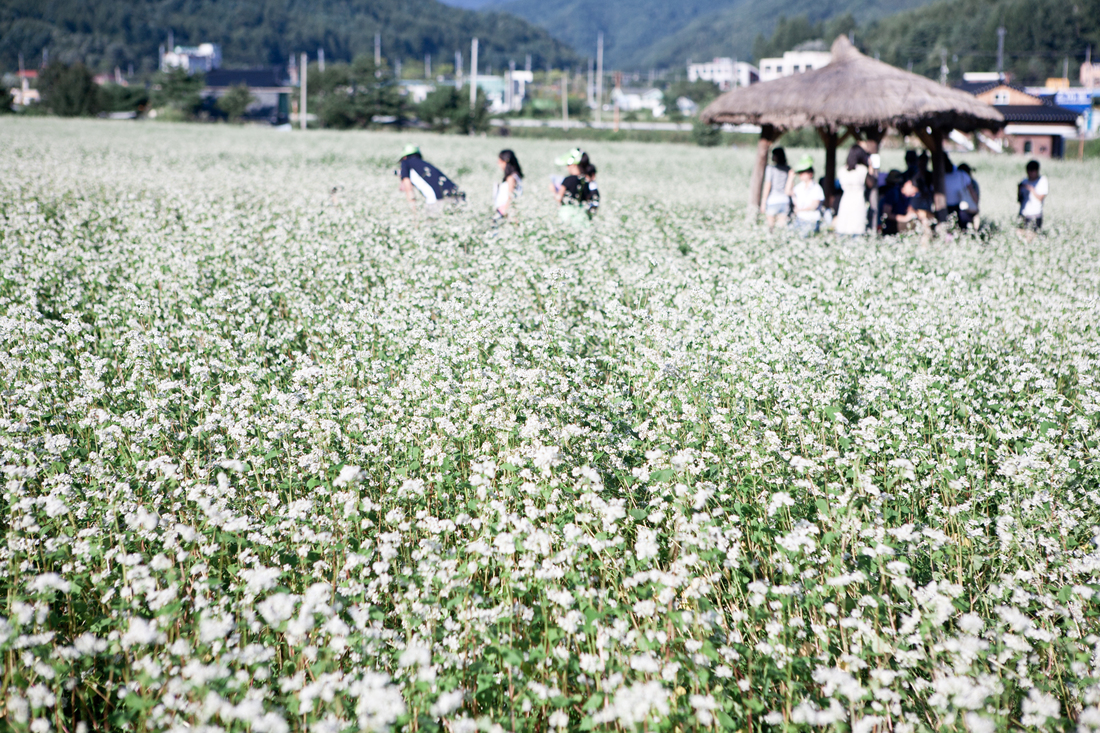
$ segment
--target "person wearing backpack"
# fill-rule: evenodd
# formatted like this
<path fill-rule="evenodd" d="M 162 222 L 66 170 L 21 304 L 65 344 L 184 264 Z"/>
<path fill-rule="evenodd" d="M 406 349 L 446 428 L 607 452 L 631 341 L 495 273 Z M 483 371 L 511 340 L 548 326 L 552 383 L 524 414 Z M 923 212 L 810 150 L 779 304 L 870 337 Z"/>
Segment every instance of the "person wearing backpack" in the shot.
<path fill-rule="evenodd" d="M 586 226 L 590 219 L 590 203 L 594 197 L 586 174 L 591 164 L 586 154 L 577 147 L 565 155 L 558 158 L 554 163 L 566 166 L 568 175 L 560 180 L 552 179 L 552 192 L 559 206 L 559 217 L 561 221 L 572 226 Z"/>

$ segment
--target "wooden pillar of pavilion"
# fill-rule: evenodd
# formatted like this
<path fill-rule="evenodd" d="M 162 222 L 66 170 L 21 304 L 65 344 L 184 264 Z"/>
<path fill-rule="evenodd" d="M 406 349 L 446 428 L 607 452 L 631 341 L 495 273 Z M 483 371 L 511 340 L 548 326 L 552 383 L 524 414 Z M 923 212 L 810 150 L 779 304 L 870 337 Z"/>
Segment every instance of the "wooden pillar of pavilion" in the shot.
<path fill-rule="evenodd" d="M 836 177 L 836 158 L 839 139 L 837 132 L 819 127 L 817 131 L 823 142 L 825 149 L 824 191 L 827 204 L 832 207 L 836 193 L 835 185 Z"/>
<path fill-rule="evenodd" d="M 917 129 L 916 133 L 929 151 L 932 159 L 933 171 L 933 187 L 934 191 L 933 202 L 934 214 L 939 221 L 945 220 L 947 212 L 946 206 L 945 177 L 944 130 L 940 128 L 933 128 L 929 131 Z"/>

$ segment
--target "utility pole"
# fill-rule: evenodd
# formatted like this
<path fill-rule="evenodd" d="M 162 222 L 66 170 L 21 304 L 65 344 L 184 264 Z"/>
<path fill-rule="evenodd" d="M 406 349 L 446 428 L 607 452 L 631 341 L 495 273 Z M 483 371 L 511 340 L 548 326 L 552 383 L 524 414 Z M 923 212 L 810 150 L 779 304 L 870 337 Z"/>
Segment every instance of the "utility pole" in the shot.
<path fill-rule="evenodd" d="M 395 73 L 396 79 L 399 84 L 402 77 L 402 64 L 400 59 L 395 59 Z"/>
<path fill-rule="evenodd" d="M 563 70 L 562 81 L 562 110 L 563 130 L 568 130 L 568 91 L 569 71 L 567 70 Z"/>
<path fill-rule="evenodd" d="M 588 75 L 586 93 L 587 104 L 590 109 L 594 106 L 594 64 L 593 59 L 589 58 L 588 61 Z"/>
<path fill-rule="evenodd" d="M 1006 29 L 1002 26 L 997 28 L 998 41 L 997 52 L 997 72 L 1003 75 L 1004 69 L 1004 42 L 1006 33 Z"/>
<path fill-rule="evenodd" d="M 525 72 L 532 72 L 532 59 L 531 54 L 526 54 L 525 67 Z"/>
<path fill-rule="evenodd" d="M 507 80 L 507 104 L 509 111 L 514 111 L 515 107 L 515 61 L 510 59 Z"/>
<path fill-rule="evenodd" d="M 374 59 L 376 70 L 381 64 L 381 38 L 380 33 L 376 33 L 374 41 Z"/>
<path fill-rule="evenodd" d="M 479 43 L 476 37 L 472 39 L 471 48 L 471 64 L 470 87 L 470 101 L 471 111 L 475 110 L 476 106 L 477 90 L 478 60 L 478 50 Z"/>
<path fill-rule="evenodd" d="M 302 53 L 300 59 L 300 129 L 304 131 L 307 129 L 307 70 L 308 58 L 306 53 Z"/>
<path fill-rule="evenodd" d="M 325 61 L 323 48 L 318 48 L 318 62 L 319 72 L 324 73 L 325 69 Z"/>
<path fill-rule="evenodd" d="M 432 76 L 431 69 L 431 53 L 425 55 L 425 72 L 424 77 L 426 80 L 430 80 Z"/>
<path fill-rule="evenodd" d="M 948 78 L 949 70 L 946 60 L 947 58 L 947 54 L 946 50 L 941 50 L 941 57 L 940 80 L 941 85 L 946 86 Z"/>
<path fill-rule="evenodd" d="M 1086 76 L 1082 81 L 1087 88 L 1091 89 L 1094 87 L 1095 83 L 1093 75 L 1093 67 L 1091 55 L 1091 44 L 1087 45 L 1086 58 Z"/>
<path fill-rule="evenodd" d="M 603 35 L 602 31 L 598 33 L 597 44 L 597 53 L 596 90 L 596 121 L 601 122 L 602 104 L 603 78 Z"/>
<path fill-rule="evenodd" d="M 463 83 L 462 79 L 463 73 L 463 57 L 461 51 L 456 51 L 455 56 L 455 74 L 456 88 L 461 91 Z"/>

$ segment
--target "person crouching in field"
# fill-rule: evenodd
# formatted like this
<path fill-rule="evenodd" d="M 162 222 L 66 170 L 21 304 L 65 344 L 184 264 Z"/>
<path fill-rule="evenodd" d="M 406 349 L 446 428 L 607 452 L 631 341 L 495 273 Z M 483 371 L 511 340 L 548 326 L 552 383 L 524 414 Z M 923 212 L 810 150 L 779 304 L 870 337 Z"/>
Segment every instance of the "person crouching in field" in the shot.
<path fill-rule="evenodd" d="M 494 186 L 494 221 L 507 217 L 510 208 L 515 199 L 522 194 L 522 168 L 513 150 L 506 149 L 501 151 L 498 156 L 497 162 L 503 173 L 503 180 Z"/>
<path fill-rule="evenodd" d="M 560 179 L 553 177 L 551 183 L 551 190 L 557 202 L 560 206 L 559 217 L 561 221 L 572 226 L 587 226 L 594 210 L 591 206 L 593 195 L 587 175 L 588 170 L 591 164 L 587 155 L 578 148 L 557 159 L 556 165 L 566 165 L 568 175 Z"/>
<path fill-rule="evenodd" d="M 414 145 L 406 146 L 400 159 L 400 190 L 404 192 L 411 207 L 416 211 L 416 202 L 415 191 L 419 191 L 425 200 L 428 213 L 437 213 L 440 202 L 448 199 L 454 201 L 465 200 L 465 194 L 459 190 L 456 184 L 435 167 L 422 159 L 419 147 Z"/>

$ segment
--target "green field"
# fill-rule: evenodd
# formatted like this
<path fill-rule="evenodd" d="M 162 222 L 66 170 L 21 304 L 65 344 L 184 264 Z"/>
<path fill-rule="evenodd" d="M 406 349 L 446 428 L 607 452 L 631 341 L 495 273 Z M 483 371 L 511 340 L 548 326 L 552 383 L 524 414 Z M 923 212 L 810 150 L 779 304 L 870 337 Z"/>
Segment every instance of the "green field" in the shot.
<path fill-rule="evenodd" d="M 546 188 L 563 142 L 42 119 L 0 119 L 0 465 L 4 468 L 0 718 L 12 731 L 403 731 L 700 730 L 971 731 L 1100 729 L 1100 215 L 1100 166 L 1069 161 L 1044 165 L 1051 182 L 1044 236 L 1028 241 L 1014 231 L 1019 158 L 967 157 L 983 187 L 984 238 L 803 240 L 747 223 L 743 211 L 753 150 L 593 141 L 604 205 L 590 230 L 563 229 Z M 468 191 L 468 204 L 432 218 L 408 209 L 392 171 L 409 141 Z M 490 225 L 490 193 L 501 143 L 513 146 L 526 170 L 526 191 L 509 223 Z"/>

